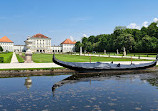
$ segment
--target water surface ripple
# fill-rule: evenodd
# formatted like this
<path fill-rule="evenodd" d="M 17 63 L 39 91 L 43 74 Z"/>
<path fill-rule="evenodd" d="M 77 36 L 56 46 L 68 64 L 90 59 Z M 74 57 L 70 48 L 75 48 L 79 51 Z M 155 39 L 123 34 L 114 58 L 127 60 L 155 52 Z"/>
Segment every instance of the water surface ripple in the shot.
<path fill-rule="evenodd" d="M 140 111 L 138 110 L 147 111 L 153 111 L 158 110 L 158 73 L 147 73 L 143 74 L 129 74 L 108 76 L 104 75 L 87 75 L 89 76 L 82 75 L 78 75 L 70 76 L 72 75 L 49 76 L 37 76 L 26 78 L 28 77 L 6 78 L 0 78 L 0 110 L 9 111 L 17 111 L 32 110 L 37 111 L 35 110 L 48 111 L 77 111 L 75 110 L 82 111 L 135 111 L 133 110 Z M 32 83 L 29 83 L 29 80 L 32 80 Z M 25 79 L 28 79 L 27 83 Z"/>

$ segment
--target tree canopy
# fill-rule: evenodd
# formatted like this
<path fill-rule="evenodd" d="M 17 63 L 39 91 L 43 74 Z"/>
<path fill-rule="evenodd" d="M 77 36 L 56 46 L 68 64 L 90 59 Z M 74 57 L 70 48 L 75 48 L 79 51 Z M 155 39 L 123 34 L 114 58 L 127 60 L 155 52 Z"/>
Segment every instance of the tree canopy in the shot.
<path fill-rule="evenodd" d="M 111 34 L 103 34 L 95 36 L 93 35 L 89 37 L 83 37 L 82 40 L 82 45 L 79 40 L 76 44 L 76 49 L 77 53 L 79 51 L 79 47 L 82 46 L 83 48 L 83 50 L 85 50 L 89 52 L 93 51 L 102 52 L 105 50 L 112 52 L 115 52 L 118 48 L 120 52 L 122 49 L 123 51 L 123 47 L 125 47 L 127 51 L 132 52 L 158 52 L 158 23 L 154 22 L 147 27 L 142 27 L 140 30 L 136 29 L 131 29 L 127 28 L 124 26 L 119 26 L 115 27 L 114 32 Z"/>

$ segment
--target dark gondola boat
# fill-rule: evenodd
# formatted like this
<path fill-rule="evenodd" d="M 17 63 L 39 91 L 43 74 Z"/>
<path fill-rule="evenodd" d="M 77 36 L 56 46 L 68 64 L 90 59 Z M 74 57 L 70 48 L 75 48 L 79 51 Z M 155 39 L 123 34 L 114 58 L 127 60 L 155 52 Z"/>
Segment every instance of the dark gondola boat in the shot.
<path fill-rule="evenodd" d="M 53 56 L 53 61 L 54 63 L 67 68 L 74 70 L 78 72 L 84 73 L 91 72 L 100 72 L 111 71 L 126 70 L 134 70 L 143 69 L 150 68 L 155 66 L 158 60 L 158 55 L 156 56 L 156 60 L 148 63 L 134 64 L 132 63 L 128 65 L 122 64 L 118 63 L 120 64 L 114 64 L 113 62 L 109 63 L 95 62 L 97 63 L 88 63 L 72 62 L 67 62 L 61 61 L 55 58 L 55 53 Z"/>

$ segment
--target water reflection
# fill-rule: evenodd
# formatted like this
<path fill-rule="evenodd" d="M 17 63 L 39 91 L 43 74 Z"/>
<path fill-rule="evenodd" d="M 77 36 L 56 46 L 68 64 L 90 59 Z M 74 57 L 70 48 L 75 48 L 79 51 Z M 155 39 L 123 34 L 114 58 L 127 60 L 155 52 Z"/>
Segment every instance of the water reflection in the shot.
<path fill-rule="evenodd" d="M 89 81 L 90 86 L 91 84 L 91 82 L 94 81 L 102 81 L 112 78 L 116 80 L 128 80 L 126 79 L 130 80 L 130 83 L 134 83 L 137 79 L 139 79 L 143 82 L 141 83 L 145 83 L 147 82 L 153 86 L 157 86 L 158 88 L 158 76 L 157 71 L 156 73 L 152 73 L 140 74 L 138 73 L 130 75 L 132 74 L 118 74 L 120 75 L 113 74 L 115 75 L 111 74 L 110 75 L 108 74 L 76 74 L 66 78 L 54 84 L 52 88 L 53 95 L 55 94 L 55 90 L 60 87 L 66 84 L 70 84 L 80 82 L 87 82 Z"/>
<path fill-rule="evenodd" d="M 76 110 L 83 111 L 132 111 L 141 110 L 143 111 L 158 110 L 158 88 L 157 90 L 158 84 L 158 73 L 145 73 L 117 75 L 113 75 L 111 74 L 93 74 L 83 75 L 79 74 L 75 75 L 46 76 L 39 76 L 23 78 L 4 78 L 0 79 L 0 111 L 3 110 L 13 111 L 19 110 L 23 111 L 27 110 L 38 111 L 67 111 L 71 110 L 78 111 Z M 52 95 L 52 90 L 55 94 L 54 98 Z M 28 88 L 29 90 L 25 89 Z"/>
<path fill-rule="evenodd" d="M 24 84 L 28 90 L 29 90 L 32 85 L 32 81 L 30 77 L 27 77 L 27 79 L 25 79 L 25 83 Z"/>
<path fill-rule="evenodd" d="M 148 82 L 153 86 L 154 86 L 158 87 L 158 77 L 154 77 L 156 78 L 151 78 L 146 81 Z"/>

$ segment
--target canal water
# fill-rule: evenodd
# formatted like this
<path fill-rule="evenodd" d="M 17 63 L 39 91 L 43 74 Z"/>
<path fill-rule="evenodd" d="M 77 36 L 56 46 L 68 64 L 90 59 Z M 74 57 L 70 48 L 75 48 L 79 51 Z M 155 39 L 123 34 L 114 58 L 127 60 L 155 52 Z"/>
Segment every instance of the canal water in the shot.
<path fill-rule="evenodd" d="M 79 75 L 73 76 L 69 75 L 47 76 L 22 77 L 10 78 L 0 78 L 0 111 L 23 111 L 27 110 L 36 111 L 136 111 L 140 110 L 145 111 L 153 111 L 158 110 L 158 73 L 154 72 L 155 73 L 143 73 L 135 74 L 113 75 L 110 76 L 106 75 L 98 75 L 100 74 L 92 75 Z"/>

